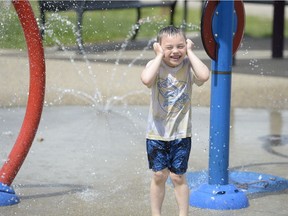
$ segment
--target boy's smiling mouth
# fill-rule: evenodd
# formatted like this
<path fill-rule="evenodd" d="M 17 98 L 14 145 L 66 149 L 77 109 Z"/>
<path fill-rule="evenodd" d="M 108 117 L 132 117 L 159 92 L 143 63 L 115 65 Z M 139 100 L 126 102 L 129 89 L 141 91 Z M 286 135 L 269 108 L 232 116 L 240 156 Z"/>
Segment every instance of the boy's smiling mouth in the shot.
<path fill-rule="evenodd" d="M 177 60 L 181 59 L 181 56 L 177 55 L 177 56 L 172 55 L 174 56 L 170 56 L 170 59 L 174 61 L 179 61 Z"/>

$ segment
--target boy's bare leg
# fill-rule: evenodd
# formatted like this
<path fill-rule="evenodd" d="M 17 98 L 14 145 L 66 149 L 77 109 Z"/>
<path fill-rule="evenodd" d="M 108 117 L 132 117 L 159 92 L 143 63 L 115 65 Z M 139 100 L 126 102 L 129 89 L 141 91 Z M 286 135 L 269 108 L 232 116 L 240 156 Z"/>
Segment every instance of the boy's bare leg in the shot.
<path fill-rule="evenodd" d="M 177 202 L 179 209 L 179 216 L 188 216 L 189 206 L 189 189 L 187 184 L 186 177 L 183 175 L 179 175 L 172 173 L 170 173 L 170 176 L 172 180 L 174 186 L 175 194 Z"/>
<path fill-rule="evenodd" d="M 150 191 L 151 205 L 152 216 L 160 216 L 161 214 L 161 210 L 165 194 L 165 191 L 166 181 L 168 177 L 169 173 L 168 169 L 164 169 L 164 170 L 156 172 L 154 174 L 152 178 Z"/>

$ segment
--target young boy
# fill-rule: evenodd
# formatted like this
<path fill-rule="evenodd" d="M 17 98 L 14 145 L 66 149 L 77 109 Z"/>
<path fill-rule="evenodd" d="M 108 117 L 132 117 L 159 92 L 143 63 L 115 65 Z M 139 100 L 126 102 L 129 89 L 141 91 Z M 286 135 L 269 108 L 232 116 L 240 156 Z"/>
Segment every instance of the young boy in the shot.
<path fill-rule="evenodd" d="M 152 216 L 161 216 L 161 209 L 165 194 L 165 185 L 169 175 L 175 188 L 175 194 L 179 210 L 179 216 L 188 216 L 189 202 L 189 189 L 184 175 L 187 169 L 191 145 L 191 104 L 192 84 L 201 85 L 209 79 L 210 72 L 206 65 L 196 56 L 192 50 L 194 44 L 190 39 L 186 39 L 185 35 L 180 29 L 173 26 L 168 26 L 159 31 L 157 38 L 157 42 L 153 44 L 154 51 L 156 55 L 154 59 L 148 62 L 145 68 L 141 74 L 141 81 L 152 90 L 150 109 L 149 113 L 146 144 L 149 164 L 149 168 L 153 170 L 154 174 L 152 178 L 150 192 Z"/>

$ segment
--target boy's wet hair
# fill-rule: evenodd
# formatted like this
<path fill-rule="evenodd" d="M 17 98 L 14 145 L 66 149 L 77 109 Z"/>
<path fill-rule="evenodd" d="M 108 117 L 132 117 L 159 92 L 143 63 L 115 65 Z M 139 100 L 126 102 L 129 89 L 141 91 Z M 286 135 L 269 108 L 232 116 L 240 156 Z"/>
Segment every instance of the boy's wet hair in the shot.
<path fill-rule="evenodd" d="M 185 39 L 186 41 L 186 36 L 184 32 L 179 28 L 172 25 L 169 25 L 169 26 L 162 28 L 158 33 L 157 38 L 157 42 L 160 43 L 161 43 L 161 40 L 164 35 L 173 36 L 178 35 L 182 35 Z"/>

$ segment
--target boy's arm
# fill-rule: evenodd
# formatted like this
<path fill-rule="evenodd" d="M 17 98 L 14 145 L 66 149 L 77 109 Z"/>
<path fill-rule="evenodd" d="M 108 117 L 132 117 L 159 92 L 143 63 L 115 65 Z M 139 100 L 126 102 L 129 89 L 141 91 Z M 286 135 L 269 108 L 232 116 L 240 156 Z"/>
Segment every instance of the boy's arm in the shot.
<path fill-rule="evenodd" d="M 190 61 L 192 68 L 194 72 L 194 74 L 197 80 L 201 82 L 205 82 L 209 79 L 210 73 L 209 69 L 208 68 L 195 54 L 192 50 L 194 43 L 189 39 L 187 39 L 187 55 Z"/>
<path fill-rule="evenodd" d="M 148 63 L 143 71 L 142 70 L 141 76 L 141 80 L 143 83 L 145 85 L 150 88 L 153 84 L 157 75 L 162 60 L 164 55 L 163 50 L 160 45 L 159 43 L 155 43 L 154 42 L 153 47 L 156 54 L 156 57 Z"/>

